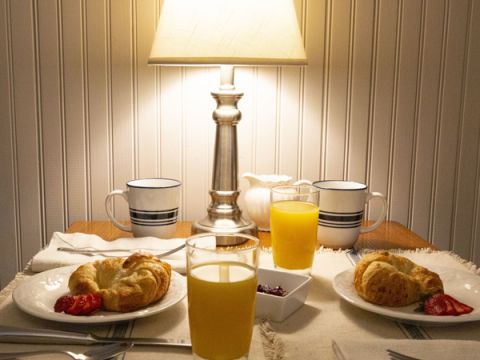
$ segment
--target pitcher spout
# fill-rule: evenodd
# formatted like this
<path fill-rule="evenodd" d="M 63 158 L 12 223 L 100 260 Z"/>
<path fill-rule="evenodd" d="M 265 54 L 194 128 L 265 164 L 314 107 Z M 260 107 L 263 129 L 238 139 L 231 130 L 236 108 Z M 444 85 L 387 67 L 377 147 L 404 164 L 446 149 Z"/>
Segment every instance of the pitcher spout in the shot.
<path fill-rule="evenodd" d="M 254 183 L 259 181 L 256 175 L 250 172 L 247 172 L 242 175 L 242 177 L 249 181 L 249 183 L 251 187 Z"/>

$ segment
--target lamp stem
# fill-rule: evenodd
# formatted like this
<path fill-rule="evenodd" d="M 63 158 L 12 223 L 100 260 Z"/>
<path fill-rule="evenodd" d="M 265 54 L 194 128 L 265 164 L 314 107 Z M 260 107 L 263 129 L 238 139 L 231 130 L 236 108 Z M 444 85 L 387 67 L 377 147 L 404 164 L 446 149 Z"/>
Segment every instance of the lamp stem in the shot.
<path fill-rule="evenodd" d="M 241 118 L 241 113 L 237 106 L 238 102 L 244 94 L 234 88 L 234 70 L 232 65 L 222 65 L 220 71 L 220 85 L 218 91 L 213 91 L 212 95 L 218 104 L 213 113 L 213 118 L 216 123 L 216 131 L 214 161 L 212 181 L 212 187 L 210 191 L 211 202 L 207 210 L 208 214 L 204 219 L 194 222 L 192 226 L 192 233 L 208 232 L 221 233 L 246 233 L 257 236 L 257 228 L 255 224 L 241 216 L 241 211 L 236 201 L 239 195 L 238 182 L 237 125 Z M 234 238 L 224 237 L 231 242 Z"/>
<path fill-rule="evenodd" d="M 234 82 L 234 70 L 233 65 L 221 65 L 220 70 L 220 89 L 225 90 L 230 90 L 235 89 Z"/>

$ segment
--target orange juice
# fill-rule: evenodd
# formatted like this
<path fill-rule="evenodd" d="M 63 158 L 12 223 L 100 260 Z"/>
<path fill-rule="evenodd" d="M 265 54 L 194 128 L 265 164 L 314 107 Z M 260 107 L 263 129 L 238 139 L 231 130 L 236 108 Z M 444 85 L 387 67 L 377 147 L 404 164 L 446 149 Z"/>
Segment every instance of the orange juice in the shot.
<path fill-rule="evenodd" d="M 200 357 L 210 359 L 231 359 L 238 358 L 248 353 L 252 335 L 255 312 L 255 302 L 257 279 L 255 269 L 243 263 L 225 262 L 201 264 L 191 269 L 187 277 L 188 291 L 188 303 L 189 321 L 193 352 Z"/>
<path fill-rule="evenodd" d="M 289 201 L 280 201 L 272 203 L 270 212 L 271 220 L 271 235 L 273 258 L 276 266 L 287 269 L 306 269 L 312 266 L 316 244 L 318 216 L 318 206 L 312 203 L 300 201 Z"/>

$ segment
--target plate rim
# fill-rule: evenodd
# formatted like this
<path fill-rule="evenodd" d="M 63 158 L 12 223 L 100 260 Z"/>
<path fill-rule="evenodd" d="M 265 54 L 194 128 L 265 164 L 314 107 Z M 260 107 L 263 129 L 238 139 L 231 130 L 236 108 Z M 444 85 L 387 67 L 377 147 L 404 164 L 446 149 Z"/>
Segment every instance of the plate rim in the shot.
<path fill-rule="evenodd" d="M 109 314 L 82 316 L 75 316 L 62 313 L 39 311 L 32 310 L 37 308 L 29 308 L 23 301 L 19 301 L 19 291 L 30 283 L 36 279 L 60 272 L 72 272 L 81 265 L 68 265 L 44 271 L 33 275 L 21 281 L 12 291 L 12 299 L 17 308 L 26 313 L 37 318 L 56 322 L 76 324 L 108 324 L 137 319 L 154 315 L 167 310 L 182 301 L 187 296 L 186 280 L 181 274 L 173 270 L 171 272 L 171 286 L 173 282 L 181 287 L 178 295 L 172 299 L 172 303 L 162 307 L 162 299 L 158 302 L 135 311 L 126 313 L 114 312 L 110 315 Z"/>
<path fill-rule="evenodd" d="M 466 314 L 459 316 L 445 316 L 421 314 L 422 313 L 408 314 L 396 311 L 394 307 L 387 307 L 370 303 L 361 298 L 355 291 L 355 295 L 358 299 L 353 299 L 348 296 L 350 292 L 348 294 L 342 291 L 339 285 L 339 279 L 350 275 L 352 278 L 352 285 L 355 268 L 350 268 L 339 273 L 335 276 L 332 283 L 335 292 L 344 300 L 356 307 L 369 312 L 388 318 L 408 323 L 427 325 L 451 325 L 476 321 L 480 321 L 480 312 L 473 314 Z M 470 276 L 479 278 L 477 279 L 480 284 L 480 279 L 477 275 L 466 270 L 462 270 L 450 267 L 436 266 L 428 266 L 434 269 L 438 269 L 441 271 L 453 271 L 456 273 L 462 272 Z"/>

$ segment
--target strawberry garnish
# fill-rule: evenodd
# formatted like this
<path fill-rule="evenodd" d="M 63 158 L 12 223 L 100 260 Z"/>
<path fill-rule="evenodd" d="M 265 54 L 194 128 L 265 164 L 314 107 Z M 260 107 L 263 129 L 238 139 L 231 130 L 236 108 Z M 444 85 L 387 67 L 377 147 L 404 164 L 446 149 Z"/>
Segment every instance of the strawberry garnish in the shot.
<path fill-rule="evenodd" d="M 56 302 L 54 308 L 55 312 L 64 312 L 71 315 L 88 315 L 95 311 L 99 309 L 103 306 L 103 300 L 101 296 L 97 294 L 82 294 L 80 295 L 66 295 L 59 298 Z"/>
<path fill-rule="evenodd" d="M 101 308 L 103 304 L 103 300 L 101 296 L 98 294 L 87 294 L 89 300 L 92 303 L 93 307 L 97 308 Z"/>
<path fill-rule="evenodd" d="M 423 309 L 426 314 L 431 315 L 437 315 L 441 316 L 446 315 L 450 315 L 457 316 L 469 313 L 473 311 L 473 308 L 467 305 L 460 302 L 451 296 L 446 294 L 436 294 L 426 299 L 423 305 Z"/>
<path fill-rule="evenodd" d="M 451 296 L 446 294 L 445 295 L 450 301 L 454 307 L 456 311 L 459 315 L 469 313 L 473 311 L 473 307 L 470 307 L 470 306 L 463 303 L 462 303 Z"/>
<path fill-rule="evenodd" d="M 73 296 L 69 295 L 64 295 L 66 296 L 63 296 L 58 299 L 57 300 L 54 306 L 55 313 L 56 312 L 64 312 L 73 305 L 74 301 L 74 300 Z"/>
<path fill-rule="evenodd" d="M 74 296 L 74 301 L 71 307 L 66 310 L 65 312 L 68 314 L 75 315 L 79 315 L 84 307 L 86 303 L 85 299 L 85 295 L 76 295 L 78 296 Z"/>

